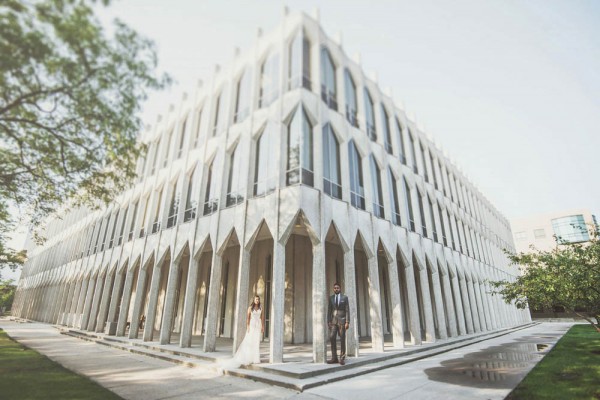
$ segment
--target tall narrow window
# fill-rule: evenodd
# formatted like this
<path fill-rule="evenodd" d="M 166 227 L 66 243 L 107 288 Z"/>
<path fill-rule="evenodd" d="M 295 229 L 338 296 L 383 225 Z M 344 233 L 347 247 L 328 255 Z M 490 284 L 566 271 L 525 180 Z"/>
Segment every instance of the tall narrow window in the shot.
<path fill-rule="evenodd" d="M 226 198 L 226 207 L 241 203 L 244 199 L 244 187 L 243 183 L 244 177 L 241 170 L 241 152 L 238 145 L 233 151 L 230 157 L 228 187 Z"/>
<path fill-rule="evenodd" d="M 126 219 L 128 213 L 131 207 L 131 205 L 130 204 L 129 208 L 121 210 L 120 215 L 121 221 L 121 225 L 118 238 L 116 246 L 118 246 L 122 244 L 125 231 Z"/>
<path fill-rule="evenodd" d="M 128 241 L 132 240 L 134 235 L 135 224 L 137 216 L 139 202 L 136 202 L 133 206 L 133 210 L 131 218 L 130 227 L 128 235 Z"/>
<path fill-rule="evenodd" d="M 276 53 L 271 53 L 266 59 L 262 65 L 261 70 L 261 84 L 259 102 L 259 108 L 269 106 L 279 96 L 279 55 Z"/>
<path fill-rule="evenodd" d="M 425 154 L 425 149 L 421 142 L 420 145 L 421 155 L 421 159 L 423 168 L 423 172 L 424 178 L 426 182 L 429 182 L 428 167 L 427 169 Z"/>
<path fill-rule="evenodd" d="M 195 219 L 196 213 L 197 203 L 196 199 L 197 193 L 195 193 L 196 186 L 196 177 L 198 169 L 198 166 L 196 166 L 193 171 L 190 175 L 187 182 L 187 188 L 186 201 L 184 215 L 184 222 L 187 222 L 191 220 Z"/>
<path fill-rule="evenodd" d="M 292 42 L 289 49 L 289 57 L 290 61 L 289 68 L 289 89 L 292 90 L 301 87 L 311 90 L 310 69 L 310 44 L 303 31 L 299 31 Z"/>
<path fill-rule="evenodd" d="M 388 188 L 390 196 L 390 201 L 392 212 L 392 222 L 396 225 L 401 225 L 401 221 L 399 205 L 398 196 L 397 185 L 397 181 L 391 169 L 388 166 Z"/>
<path fill-rule="evenodd" d="M 194 143 L 194 148 L 196 148 L 199 146 L 200 142 L 202 115 L 202 109 L 200 109 L 197 114 L 197 121 L 195 134 Z"/>
<path fill-rule="evenodd" d="M 144 209 L 141 221 L 141 225 L 139 233 L 139 238 L 143 238 L 146 234 L 146 230 L 145 229 L 147 216 L 149 204 L 150 202 L 150 194 L 145 200 L 144 205 Z"/>
<path fill-rule="evenodd" d="M 216 182 L 213 178 L 213 167 L 215 164 L 214 160 L 208 168 L 207 179 L 205 194 L 203 215 L 208 215 L 214 213 L 218 208 L 218 201 L 217 186 Z"/>
<path fill-rule="evenodd" d="M 169 132 L 167 137 L 166 148 L 162 166 L 165 167 L 167 166 L 170 159 L 170 155 L 172 154 L 174 130 L 172 128 Z"/>
<path fill-rule="evenodd" d="M 159 230 L 160 232 L 161 224 L 160 217 L 162 206 L 164 190 L 162 189 L 161 189 L 157 196 L 158 202 L 157 206 L 156 206 L 154 219 L 153 221 L 151 233 L 153 234 L 158 232 Z"/>
<path fill-rule="evenodd" d="M 288 126 L 288 155 L 286 179 L 286 184 L 291 185 L 299 183 L 314 186 L 313 159 L 313 128 L 307 115 L 302 106 L 298 106 Z"/>
<path fill-rule="evenodd" d="M 377 141 L 377 136 L 375 120 L 374 108 L 372 99 L 368 90 L 365 87 L 364 92 L 365 113 L 366 127 L 367 134 L 372 141 Z"/>
<path fill-rule="evenodd" d="M 430 150 L 429 153 L 429 157 L 432 171 L 434 186 L 436 190 L 439 190 L 439 183 L 437 175 L 438 170 L 437 166 L 437 162 L 433 157 L 433 156 Z"/>
<path fill-rule="evenodd" d="M 238 81 L 236 93 L 237 93 L 236 101 L 236 105 L 234 117 L 234 122 L 237 123 L 242 121 L 249 115 L 250 107 L 251 74 L 249 68 L 246 68 L 241 76 Z"/>
<path fill-rule="evenodd" d="M 156 173 L 157 168 L 159 164 L 160 149 L 162 136 L 161 138 L 160 136 L 154 147 L 154 154 L 152 168 L 150 173 L 150 177 Z"/>
<path fill-rule="evenodd" d="M 382 127 L 384 135 L 384 143 L 385 149 L 389 154 L 393 153 L 392 143 L 389 122 L 389 116 L 383 104 L 381 104 L 381 111 Z"/>
<path fill-rule="evenodd" d="M 323 127 L 323 159 L 324 179 L 323 184 L 325 193 L 333 197 L 340 199 L 342 198 L 341 175 L 340 173 L 339 154 L 339 143 L 329 123 Z"/>
<path fill-rule="evenodd" d="M 169 210 L 167 220 L 167 229 L 171 228 L 177 224 L 178 213 L 179 209 L 180 197 L 180 193 L 178 185 L 174 186 L 169 206 Z"/>
<path fill-rule="evenodd" d="M 337 93 L 335 65 L 328 50 L 323 47 L 321 51 L 321 93 L 322 99 L 328 106 L 328 107 L 337 111 L 338 107 L 337 100 Z"/>
<path fill-rule="evenodd" d="M 372 184 L 373 206 L 373 211 L 376 216 L 380 218 L 385 218 L 383 202 L 382 188 L 381 181 L 381 174 L 374 157 L 371 154 L 370 158 L 371 180 Z"/>
<path fill-rule="evenodd" d="M 112 223 L 112 231 L 110 237 L 109 245 L 108 247 L 109 249 L 113 247 L 114 242 L 116 233 L 116 229 L 118 224 L 118 218 L 120 213 L 118 210 L 115 214 L 114 212 Z"/>
<path fill-rule="evenodd" d="M 395 118 L 396 125 L 398 138 L 399 147 L 398 152 L 398 156 L 402 164 L 406 165 L 407 161 L 406 158 L 406 154 L 404 141 L 403 136 L 402 126 L 399 121 L 398 118 Z"/>
<path fill-rule="evenodd" d="M 429 210 L 430 218 L 431 222 L 433 237 L 434 241 L 438 242 L 438 235 L 436 227 L 434 212 L 434 205 L 432 200 L 428 196 Z"/>
<path fill-rule="evenodd" d="M 348 146 L 349 150 L 349 163 L 350 181 L 351 203 L 354 207 L 365 210 L 365 199 L 363 179 L 361 158 L 353 141 L 350 141 Z"/>
<path fill-rule="evenodd" d="M 405 179 L 403 179 L 404 192 L 405 196 L 405 200 L 407 213 L 409 220 L 409 227 L 411 231 L 415 232 L 416 230 L 414 218 L 413 211 L 411 196 L 411 191 L 409 186 Z"/>
<path fill-rule="evenodd" d="M 421 230 L 422 234 L 424 237 L 428 237 L 427 225 L 426 221 L 424 208 L 425 206 L 425 196 L 423 195 L 419 195 L 420 199 L 419 203 L 418 201 L 420 215 L 421 223 Z"/>
<path fill-rule="evenodd" d="M 186 117 L 183 122 L 180 134 L 180 138 L 179 143 L 177 154 L 177 159 L 181 158 L 183 154 L 183 150 L 185 142 L 186 135 L 187 117 Z"/>
<path fill-rule="evenodd" d="M 416 148 L 417 144 L 414 137 L 410 129 L 408 130 L 410 145 L 412 158 L 413 168 L 414 173 L 418 173 L 417 159 L 416 152 L 417 154 Z"/>
<path fill-rule="evenodd" d="M 257 142 L 256 153 L 254 191 L 255 196 L 265 195 L 274 191 L 276 187 L 277 179 L 277 173 L 279 169 L 276 164 L 276 142 L 278 135 L 276 127 L 272 123 L 268 123 L 266 127 Z"/>
<path fill-rule="evenodd" d="M 216 136 L 224 127 L 224 120 L 225 110 L 223 110 L 224 106 L 224 102 L 225 90 L 222 90 L 217 96 L 215 102 L 213 126 L 212 136 Z"/>
<path fill-rule="evenodd" d="M 345 87 L 345 97 L 346 103 L 345 107 L 346 117 L 350 124 L 355 127 L 359 127 L 357 115 L 357 101 L 356 86 L 352 77 L 348 69 L 345 69 L 344 77 Z"/>
<path fill-rule="evenodd" d="M 438 203 L 438 214 L 440 222 L 442 234 L 442 238 L 443 244 L 444 246 L 448 246 L 447 236 L 446 231 L 443 215 L 441 208 Z"/>

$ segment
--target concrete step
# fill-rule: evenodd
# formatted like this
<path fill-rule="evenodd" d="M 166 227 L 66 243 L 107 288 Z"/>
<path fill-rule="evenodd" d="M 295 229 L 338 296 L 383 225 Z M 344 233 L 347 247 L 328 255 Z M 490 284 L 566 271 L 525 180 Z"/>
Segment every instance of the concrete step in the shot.
<path fill-rule="evenodd" d="M 289 362 L 276 364 L 262 363 L 233 369 L 221 368 L 218 363 L 219 358 L 212 353 L 205 353 L 201 354 L 181 348 L 175 349 L 149 342 L 142 342 L 122 337 L 118 337 L 56 326 L 64 334 L 112 347 L 194 368 L 205 368 L 225 374 L 300 391 L 337 381 L 354 377 L 416 361 L 506 334 L 535 325 L 532 323 L 521 326 L 465 336 L 401 349 L 396 349 L 382 353 L 363 354 L 358 357 L 351 357 L 346 360 L 346 365 L 319 364 L 302 362 Z"/>

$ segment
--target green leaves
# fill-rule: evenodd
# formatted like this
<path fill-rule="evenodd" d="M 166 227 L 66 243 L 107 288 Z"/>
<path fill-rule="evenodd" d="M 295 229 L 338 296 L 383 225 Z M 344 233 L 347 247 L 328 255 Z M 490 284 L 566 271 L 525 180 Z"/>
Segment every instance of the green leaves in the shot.
<path fill-rule="evenodd" d="M 84 204 L 94 206 L 111 200 L 113 195 L 123 190 L 135 175 L 136 160 L 144 149 L 135 140 L 142 123 L 137 115 L 148 90 L 161 89 L 170 82 L 169 77 L 156 75 L 157 59 L 153 44 L 119 21 L 115 21 L 115 34 L 109 39 L 95 16 L 88 0 L 34 0 L 24 2 L 4 1 L 0 4 L 0 72 L 0 207 L 7 209 L 9 205 L 25 206 L 31 224 L 36 226 L 64 200 L 72 199 L 74 205 Z M 10 216 L 0 216 L 0 225 L 5 226 L 11 222 Z M 5 236 L 0 229 L 0 244 L 5 243 Z M 0 266 L 2 262 L 4 247 L 0 247 Z"/>
<path fill-rule="evenodd" d="M 495 292 L 501 295 L 507 303 L 515 302 L 517 306 L 523 308 L 528 306 L 535 309 L 551 308 L 557 306 L 561 306 L 567 311 L 586 319 L 600 331 L 598 318 L 600 314 L 600 242 L 596 233 L 591 241 L 583 244 L 561 244 L 551 251 L 543 251 L 535 250 L 530 253 L 508 254 L 511 262 L 521 266 L 522 275 L 511 282 L 507 281 L 492 282 Z"/>

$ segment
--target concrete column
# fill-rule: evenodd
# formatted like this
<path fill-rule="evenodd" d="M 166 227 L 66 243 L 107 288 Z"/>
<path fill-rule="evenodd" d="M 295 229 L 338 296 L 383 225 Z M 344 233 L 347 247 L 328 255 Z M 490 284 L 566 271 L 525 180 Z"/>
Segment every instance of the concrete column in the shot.
<path fill-rule="evenodd" d="M 481 298 L 480 287 L 479 282 L 475 281 L 473 284 L 473 289 L 477 305 L 479 319 L 481 331 L 485 331 L 488 330 L 485 317 L 486 312 Z"/>
<path fill-rule="evenodd" d="M 79 297 L 77 309 L 75 317 L 76 318 L 73 324 L 76 328 L 80 329 L 83 325 L 83 315 L 85 311 L 87 303 L 89 298 L 89 304 L 91 307 L 91 297 L 95 281 L 94 279 L 86 279 L 82 285 L 81 291 Z"/>
<path fill-rule="evenodd" d="M 197 260 L 190 256 L 189 260 L 189 264 L 184 303 L 182 327 L 180 339 L 180 347 L 191 347 L 193 323 L 197 288 L 198 274 L 198 260 Z"/>
<path fill-rule="evenodd" d="M 240 254 L 238 272 L 237 286 L 235 308 L 235 318 L 233 330 L 233 346 L 232 351 L 234 355 L 245 336 L 246 330 L 247 309 L 246 307 L 249 291 L 249 280 L 250 258 L 251 254 L 242 246 L 240 246 Z"/>
<path fill-rule="evenodd" d="M 61 311 L 66 292 L 68 291 L 68 286 L 64 283 L 60 282 L 57 286 L 55 290 L 55 295 L 56 295 L 52 313 L 50 319 L 50 324 L 58 324 L 59 318 L 60 320 Z"/>
<path fill-rule="evenodd" d="M 130 323 L 129 335 L 127 336 L 131 339 L 138 339 L 140 317 L 142 312 L 143 312 L 142 307 L 146 297 L 145 289 L 148 272 L 152 270 L 155 266 L 154 262 L 148 265 L 146 269 L 140 269 L 138 276 L 134 306 Z"/>
<path fill-rule="evenodd" d="M 283 362 L 284 319 L 285 293 L 285 246 L 275 239 L 274 243 L 273 260 L 272 295 L 272 304 L 270 330 L 270 363 L 279 363 Z"/>
<path fill-rule="evenodd" d="M 359 345 L 358 340 L 358 320 L 357 301 L 355 264 L 354 257 L 354 248 L 353 245 L 344 252 L 344 284 L 343 291 L 347 296 L 349 301 L 350 315 L 350 326 L 346 336 L 347 352 L 347 356 L 358 356 Z M 325 288 L 326 282 L 325 261 L 323 261 L 323 272 L 321 285 L 323 286 L 323 308 L 325 328 L 324 334 L 325 342 L 325 349 L 327 348 L 328 336 L 327 316 L 328 298 L 327 292 L 329 288 Z M 316 274 L 314 274 L 312 279 L 316 279 Z M 313 288 L 315 287 L 315 283 L 313 283 Z M 322 245 L 324 249 L 325 244 Z"/>
<path fill-rule="evenodd" d="M 473 284 L 471 280 L 466 282 L 468 296 L 473 316 L 473 326 L 474 332 L 481 332 L 481 328 L 479 318 L 479 313 L 476 300 L 474 293 Z"/>
<path fill-rule="evenodd" d="M 117 270 L 115 274 L 113 289 L 110 298 L 110 300 L 106 322 L 105 332 L 110 335 L 115 335 L 117 328 L 116 313 L 118 308 L 121 303 L 123 298 L 123 294 L 119 295 L 120 288 L 123 281 L 123 274 L 118 274 L 118 265 Z"/>
<path fill-rule="evenodd" d="M 464 309 L 463 309 L 461 293 L 459 286 L 458 280 L 458 276 L 451 279 L 451 282 L 454 294 L 455 300 L 457 318 L 459 331 L 459 335 L 465 335 L 467 332 L 465 322 Z"/>
<path fill-rule="evenodd" d="M 58 323 L 61 325 L 67 325 L 67 322 L 71 306 L 72 300 L 76 286 L 76 282 L 71 282 L 69 285 L 68 290 L 65 296 L 61 315 Z"/>
<path fill-rule="evenodd" d="M 384 352 L 384 342 L 381 305 L 381 292 L 379 282 L 378 262 L 376 256 L 372 256 L 368 258 L 368 267 L 369 283 L 368 287 L 369 297 L 369 307 L 372 349 L 376 352 Z"/>
<path fill-rule="evenodd" d="M 483 282 L 478 285 L 478 290 L 480 294 L 482 304 L 484 311 L 484 315 L 486 330 L 490 331 L 494 329 L 492 323 L 491 311 L 489 305 Z"/>
<path fill-rule="evenodd" d="M 484 283 L 482 287 L 483 289 L 483 293 L 485 300 L 485 301 L 488 305 L 490 320 L 492 327 L 493 330 L 497 330 L 500 327 L 498 318 L 497 311 L 494 306 L 491 296 L 490 292 L 486 283 Z"/>
<path fill-rule="evenodd" d="M 438 272 L 433 272 L 431 275 L 433 289 L 434 293 L 433 293 L 435 300 L 435 308 L 437 317 L 439 333 L 440 339 L 447 339 L 447 329 L 445 311 L 443 305 L 443 301 L 440 284 L 440 280 Z"/>
<path fill-rule="evenodd" d="M 404 331 L 402 313 L 402 299 L 400 293 L 400 288 L 397 267 L 397 262 L 395 258 L 392 258 L 388 263 L 387 267 L 389 278 L 389 286 L 392 310 L 392 325 L 393 345 L 395 349 L 404 348 Z"/>
<path fill-rule="evenodd" d="M 154 326 L 156 317 L 158 300 L 160 289 L 160 280 L 161 280 L 163 261 L 159 264 L 155 264 L 150 285 L 148 304 L 146 310 L 145 320 L 143 334 L 143 341 L 153 341 Z"/>
<path fill-rule="evenodd" d="M 411 341 L 413 345 L 418 345 L 422 344 L 422 339 L 420 323 L 419 309 L 414 273 L 414 269 L 412 265 L 412 261 L 408 261 L 405 271 L 406 282 L 408 291 L 407 296 L 409 300 L 410 328 L 411 336 Z"/>
<path fill-rule="evenodd" d="M 112 293 L 114 274 L 110 273 L 110 271 L 107 271 L 103 288 L 98 314 L 97 313 L 95 332 L 103 332 L 107 321 L 107 317 L 109 304 L 112 296 Z"/>
<path fill-rule="evenodd" d="M 455 306 L 452 297 L 452 291 L 449 276 L 451 276 L 447 273 L 441 276 L 441 285 L 443 285 L 444 291 L 445 302 L 448 315 L 448 321 L 450 332 L 450 336 L 454 337 L 458 336 L 458 327 L 457 318 L 455 310 Z"/>
<path fill-rule="evenodd" d="M 460 289 L 460 293 L 462 298 L 465 318 L 466 322 L 467 333 L 471 335 L 474 331 L 473 326 L 473 321 L 472 317 L 471 306 L 469 300 L 466 282 L 466 278 L 462 278 L 464 279 L 459 279 Z"/>
<path fill-rule="evenodd" d="M 86 328 L 89 331 L 94 331 L 96 322 L 97 313 L 102 294 L 104 281 L 105 279 L 99 275 L 98 276 L 96 281 L 96 285 L 94 290 L 94 294 L 92 298 L 92 303 L 90 311 Z"/>
<path fill-rule="evenodd" d="M 76 313 L 79 302 L 80 292 L 81 294 L 82 286 L 84 281 L 82 280 L 76 282 L 73 296 L 70 300 L 70 305 L 68 313 L 66 325 L 70 327 L 74 326 Z"/>
<path fill-rule="evenodd" d="M 326 339 L 327 325 L 326 317 L 327 307 L 326 268 L 324 250 L 324 245 L 322 242 L 313 245 L 312 286 L 313 344 L 313 363 L 324 363 L 326 360 L 327 343 Z M 348 351 L 351 348 L 349 340 L 347 344 Z"/>
<path fill-rule="evenodd" d="M 194 323 L 194 311 L 196 307 L 196 292 L 198 289 L 198 260 L 197 260 L 190 256 L 190 259 L 188 269 L 188 277 L 185 292 L 185 297 L 183 305 L 183 313 L 182 317 L 183 319 L 181 329 L 181 336 L 179 340 L 179 347 L 192 347 L 192 331 Z"/>
<path fill-rule="evenodd" d="M 177 291 L 178 277 L 180 268 L 179 263 L 172 260 L 171 263 L 169 272 L 165 297 L 164 310 L 162 319 L 162 323 L 160 331 L 160 344 L 166 344 L 170 343 L 172 322 L 173 322 L 174 307 L 176 302 L 175 295 Z"/>
<path fill-rule="evenodd" d="M 120 300 L 121 304 L 115 334 L 117 336 L 124 336 L 126 328 L 128 314 L 131 300 L 133 281 L 134 280 L 135 268 L 134 269 L 125 271 L 126 275 L 122 299 Z M 116 309 L 118 306 L 118 300 L 115 309 L 115 315 L 116 313 Z M 110 333 L 110 327 L 109 329 L 109 335 Z M 140 296 L 136 296 L 136 298 Z"/>
<path fill-rule="evenodd" d="M 217 251 L 213 251 L 213 257 L 210 278 L 210 286 L 208 300 L 206 320 L 206 325 L 203 348 L 203 352 L 211 352 L 215 351 L 216 342 L 217 326 L 219 310 L 220 290 L 222 267 L 222 256 L 217 253 Z"/>
<path fill-rule="evenodd" d="M 426 267 L 422 269 L 419 268 L 420 282 L 423 304 L 423 309 L 425 320 L 425 340 L 429 342 L 435 342 L 436 339 L 435 334 L 435 327 L 433 317 L 433 306 L 431 303 L 431 299 L 429 287 L 429 279 Z"/>

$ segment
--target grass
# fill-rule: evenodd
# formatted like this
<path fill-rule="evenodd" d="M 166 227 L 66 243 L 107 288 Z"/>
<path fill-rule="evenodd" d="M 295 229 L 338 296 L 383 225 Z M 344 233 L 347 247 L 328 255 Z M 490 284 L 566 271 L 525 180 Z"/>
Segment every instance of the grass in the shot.
<path fill-rule="evenodd" d="M 562 399 L 595 400 L 600 399 L 600 334 L 590 325 L 574 325 L 558 342 L 548 355 L 544 357 L 505 400 L 511 400 Z"/>
<path fill-rule="evenodd" d="M 0 329 L 0 399 L 65 399 L 96 399 L 101 400 L 121 399 L 120 397 L 87 378 L 73 372 L 52 361 L 48 358 L 12 340 L 4 331 Z"/>

